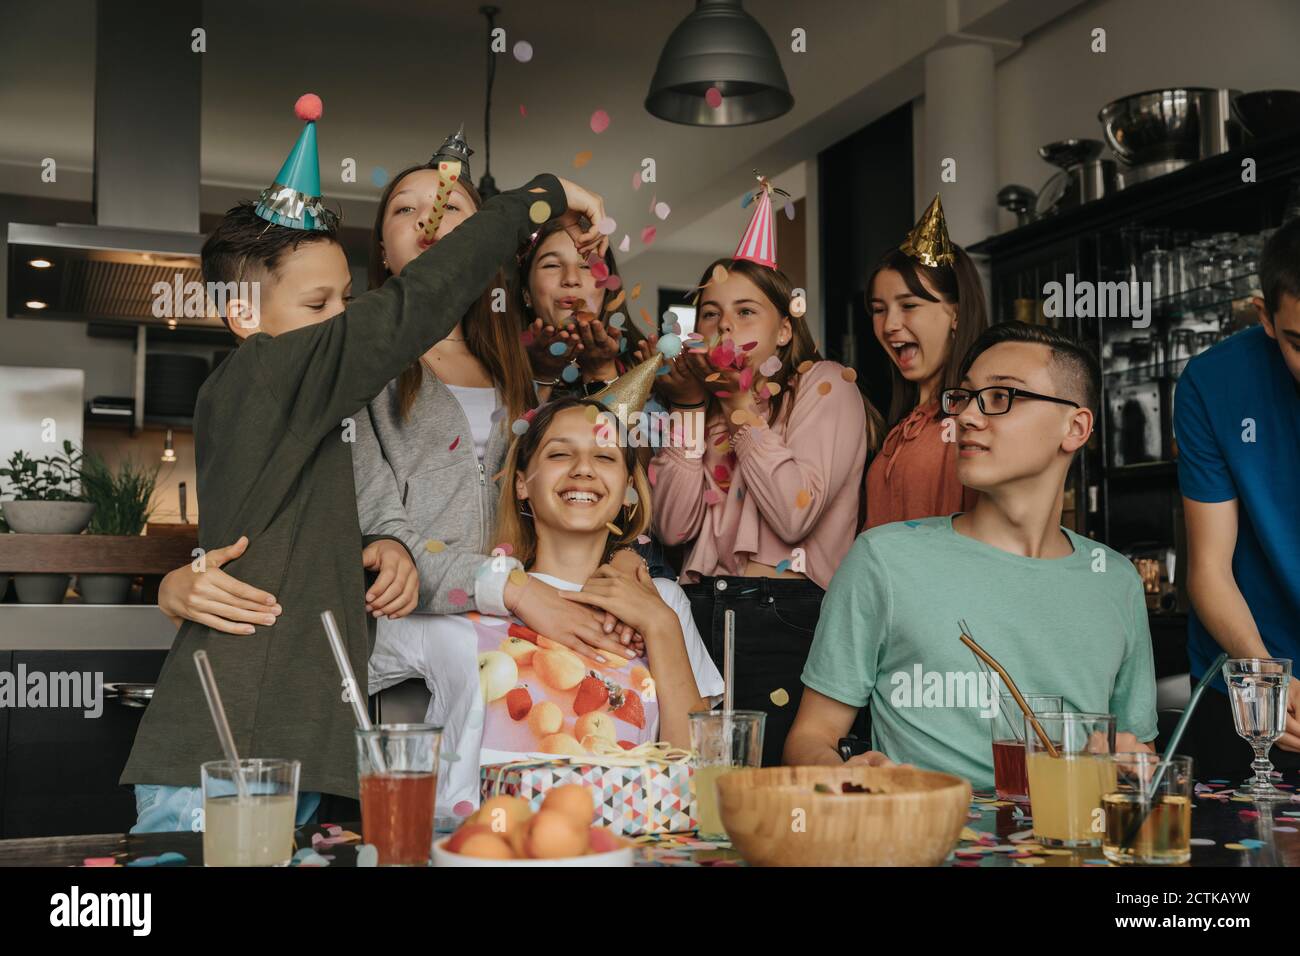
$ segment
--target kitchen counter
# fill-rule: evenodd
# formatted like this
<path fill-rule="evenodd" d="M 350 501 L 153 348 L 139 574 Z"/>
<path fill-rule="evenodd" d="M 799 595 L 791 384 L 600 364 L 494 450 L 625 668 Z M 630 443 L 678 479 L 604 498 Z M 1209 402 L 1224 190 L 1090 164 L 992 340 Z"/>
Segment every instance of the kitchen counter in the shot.
<path fill-rule="evenodd" d="M 177 630 L 155 605 L 93 605 L 65 603 L 57 605 L 22 604 L 0 604 L 0 651 L 165 651 L 170 648 Z"/>

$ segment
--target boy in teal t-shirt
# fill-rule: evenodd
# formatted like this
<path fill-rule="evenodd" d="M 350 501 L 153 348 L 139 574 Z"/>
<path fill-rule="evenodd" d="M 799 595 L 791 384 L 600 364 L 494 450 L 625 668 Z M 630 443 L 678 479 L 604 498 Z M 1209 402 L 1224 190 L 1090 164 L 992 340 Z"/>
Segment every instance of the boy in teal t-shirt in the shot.
<path fill-rule="evenodd" d="M 1060 527 L 1061 493 L 1071 460 L 1092 434 L 1100 377 L 1093 356 L 1055 329 L 1004 322 L 991 328 L 973 345 L 964 362 L 962 387 L 943 392 L 943 411 L 956 417 L 959 478 L 982 495 L 971 513 L 884 525 L 860 535 L 831 582 L 802 679 L 807 688 L 785 750 L 787 764 L 838 763 L 837 739 L 849 730 L 860 707 L 871 704 L 874 753 L 852 759 L 873 764 L 889 759 L 967 777 L 977 789 L 993 787 L 990 723 L 1005 689 L 959 640 L 959 620 L 966 620 L 972 637 L 1007 669 L 1024 693 L 1060 694 L 1067 710 L 1115 714 L 1118 750 L 1149 749 L 1139 743 L 1156 736 L 1155 685 L 1151 643 L 1141 582 L 1131 562 L 1105 546 Z"/>

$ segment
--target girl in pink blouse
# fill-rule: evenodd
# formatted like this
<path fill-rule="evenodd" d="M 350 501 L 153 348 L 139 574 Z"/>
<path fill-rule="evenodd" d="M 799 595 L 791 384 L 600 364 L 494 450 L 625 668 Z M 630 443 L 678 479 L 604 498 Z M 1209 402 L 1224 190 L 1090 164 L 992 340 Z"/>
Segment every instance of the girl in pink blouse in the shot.
<path fill-rule="evenodd" d="M 663 447 L 650 467 L 655 527 L 666 546 L 682 544 L 689 550 L 680 580 L 691 600 L 695 621 L 715 661 L 722 662 L 724 610 L 736 611 L 735 707 L 765 711 L 764 765 L 777 765 L 803 689 L 800 676 L 816 626 L 825 587 L 857 534 L 860 483 L 868 447 L 868 411 L 852 370 L 820 357 L 800 310 L 790 311 L 792 284 L 782 272 L 747 260 L 723 258 L 711 264 L 702 275 L 696 329 L 711 349 L 685 349 L 659 380 L 660 393 L 676 413 L 704 415 L 703 455 L 693 448 Z"/>

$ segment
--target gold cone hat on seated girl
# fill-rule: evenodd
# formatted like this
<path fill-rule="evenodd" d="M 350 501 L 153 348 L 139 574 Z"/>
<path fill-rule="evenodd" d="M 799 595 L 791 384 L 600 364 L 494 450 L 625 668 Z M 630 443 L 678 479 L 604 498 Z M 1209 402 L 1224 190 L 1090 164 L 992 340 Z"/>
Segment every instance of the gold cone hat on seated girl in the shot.
<path fill-rule="evenodd" d="M 955 259 L 948 233 L 939 195 L 937 193 L 934 199 L 900 246 L 900 251 L 929 267 L 953 266 Z"/>
<path fill-rule="evenodd" d="M 634 426 L 626 417 L 642 411 L 651 394 L 655 378 L 664 359 L 663 353 L 656 351 L 652 356 L 627 371 L 621 376 L 591 397 L 600 402 L 630 430 Z"/>

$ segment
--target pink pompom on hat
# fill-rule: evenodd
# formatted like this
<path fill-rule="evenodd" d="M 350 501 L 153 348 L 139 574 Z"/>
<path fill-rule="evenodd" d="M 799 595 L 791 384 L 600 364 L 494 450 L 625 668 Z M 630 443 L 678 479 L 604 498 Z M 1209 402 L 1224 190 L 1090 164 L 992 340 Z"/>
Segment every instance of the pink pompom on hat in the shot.
<path fill-rule="evenodd" d="M 746 196 L 742 206 L 746 206 L 757 197 L 757 207 L 732 257 L 749 261 L 773 269 L 777 269 L 776 234 L 776 223 L 773 211 L 772 193 L 788 197 L 788 193 L 772 185 L 767 178 L 755 172 L 755 176 L 759 184 L 758 188 Z"/>

